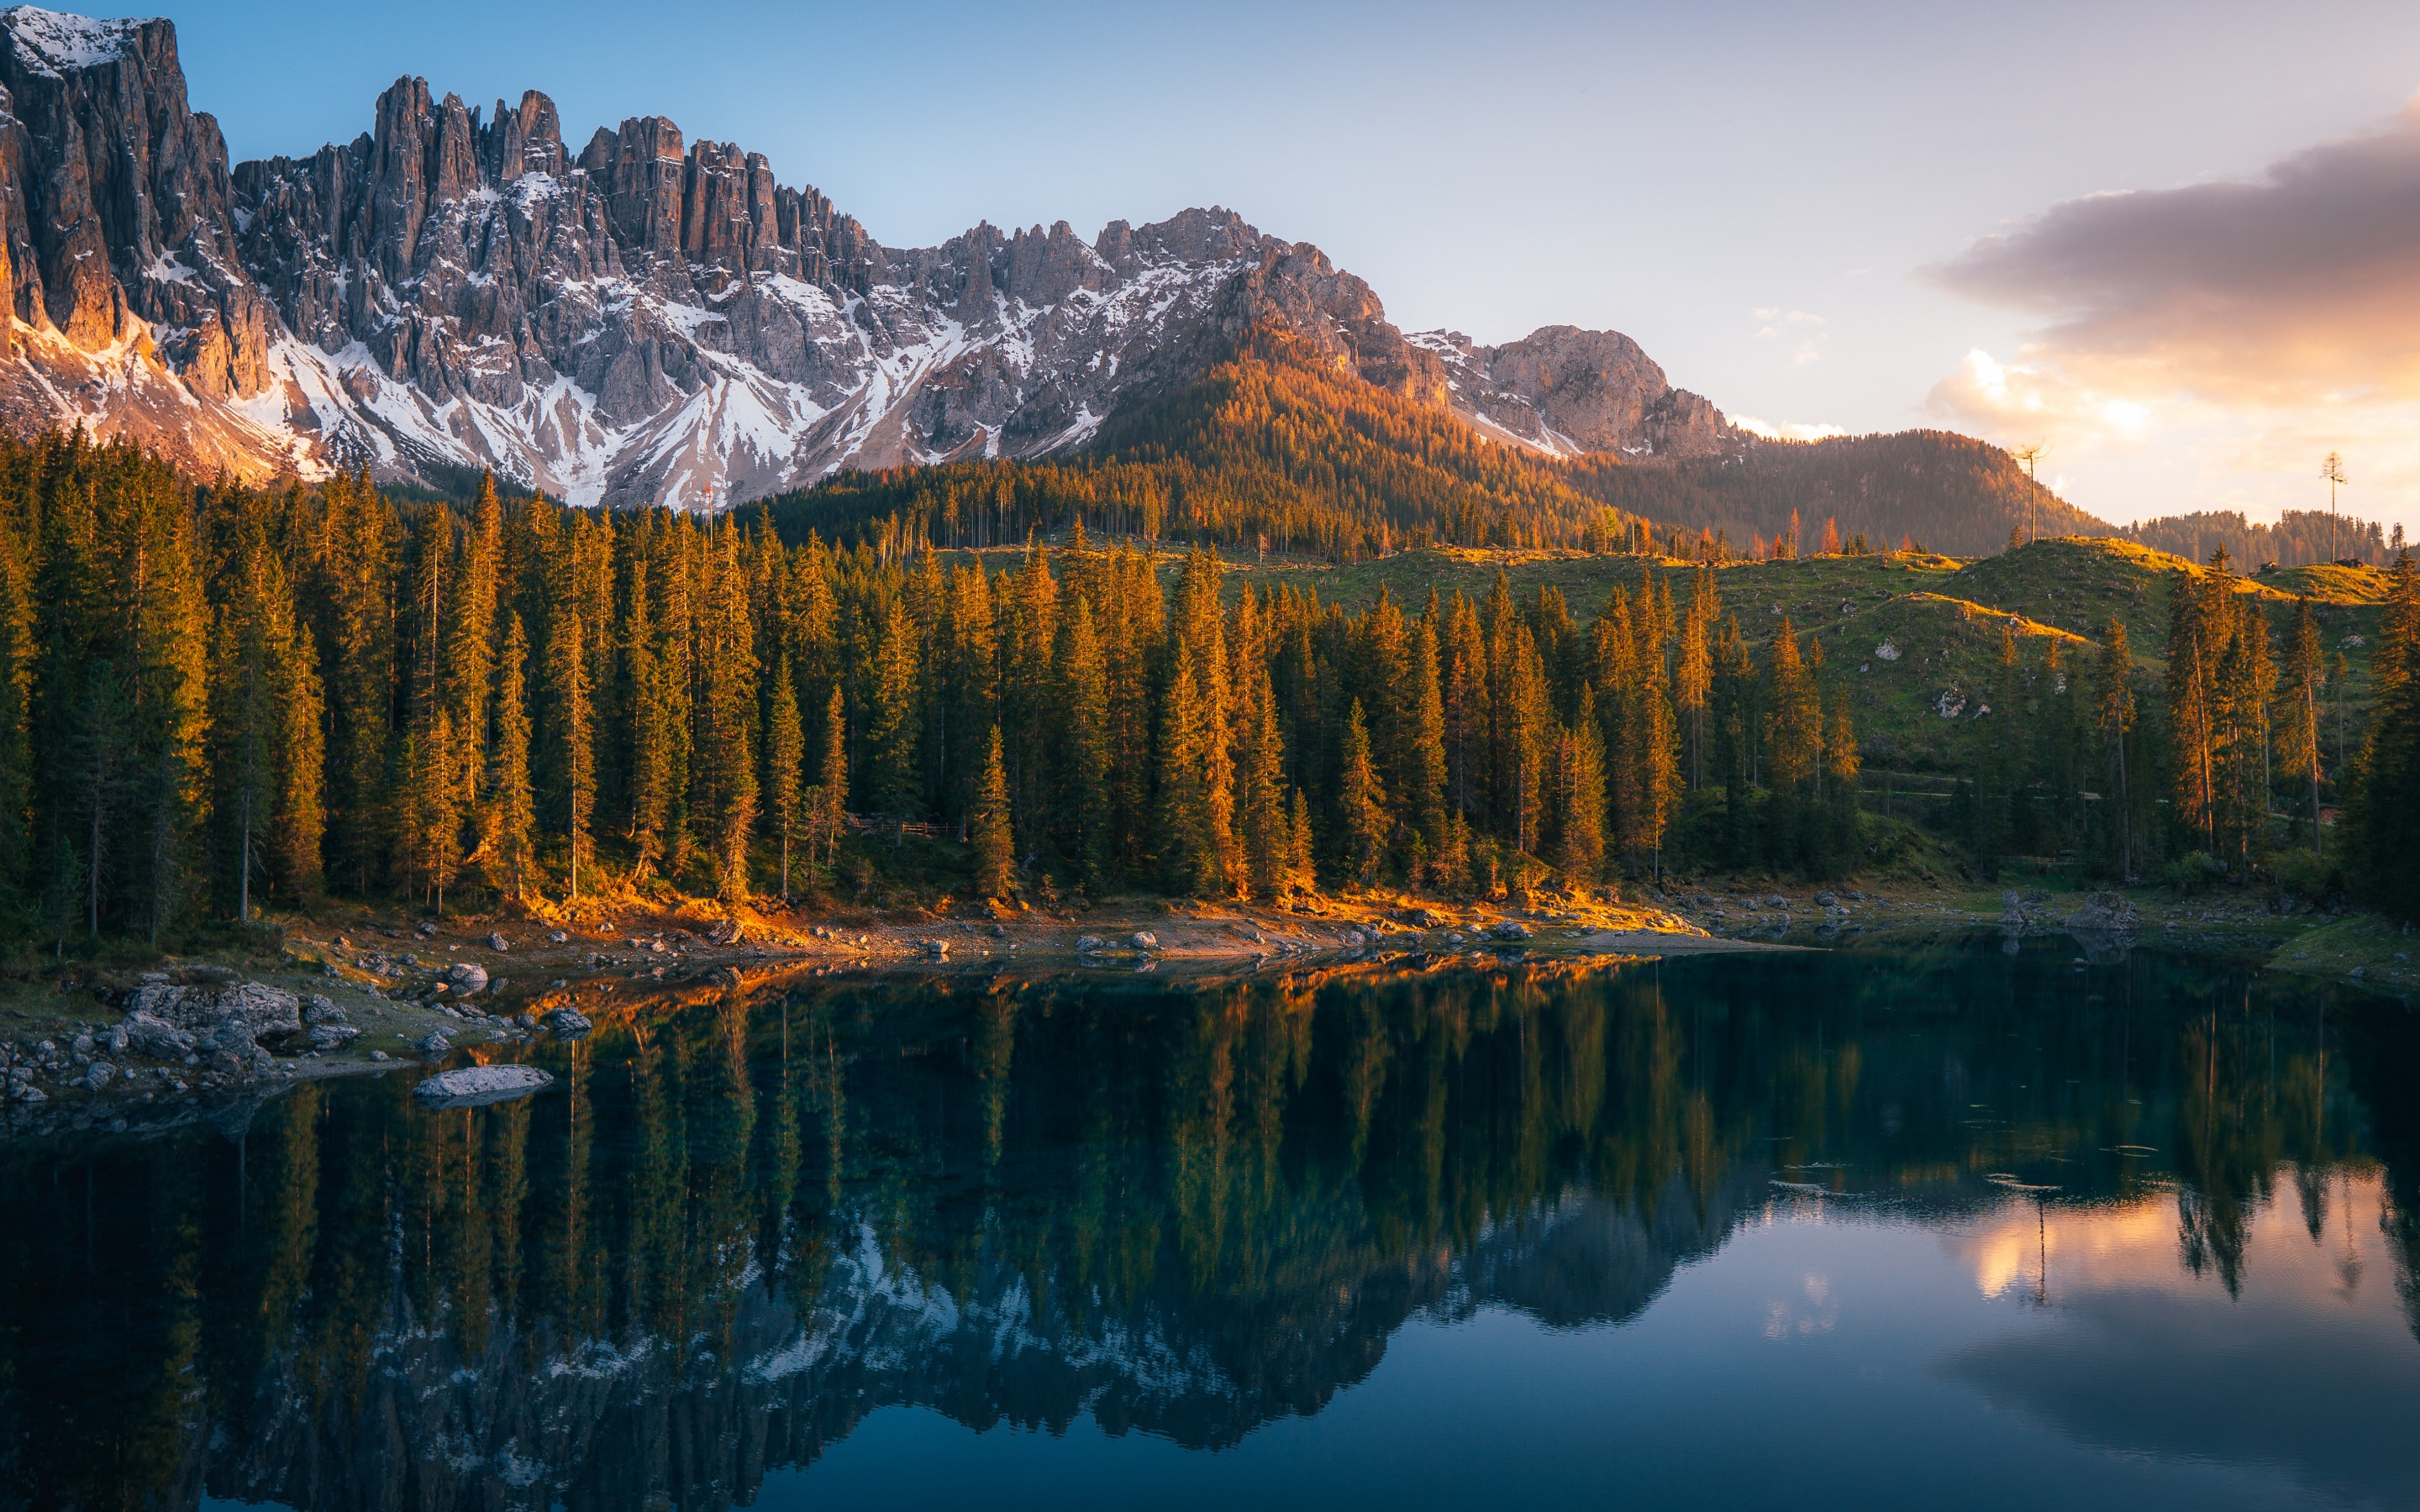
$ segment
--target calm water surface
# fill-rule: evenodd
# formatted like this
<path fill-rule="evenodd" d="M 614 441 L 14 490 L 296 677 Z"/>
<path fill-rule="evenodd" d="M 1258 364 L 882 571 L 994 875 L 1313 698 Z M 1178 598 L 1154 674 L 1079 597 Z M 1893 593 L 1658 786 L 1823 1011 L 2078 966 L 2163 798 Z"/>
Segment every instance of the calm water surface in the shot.
<path fill-rule="evenodd" d="M 2009 958 L 1989 942 L 1928 950 L 1412 974 L 1205 988 L 1142 979 L 971 980 L 668 1000 L 582 1044 L 537 1053 L 559 1080 L 538 1098 L 474 1110 L 420 1111 L 403 1073 L 303 1088 L 161 1138 L 92 1135 L 0 1149 L 0 1509 L 273 1503 L 296 1508 L 1679 1506 L 2121 1508 L 2420 1504 L 2420 1023 L 2401 1008 L 2171 957 L 2086 966 L 2055 945 Z"/>

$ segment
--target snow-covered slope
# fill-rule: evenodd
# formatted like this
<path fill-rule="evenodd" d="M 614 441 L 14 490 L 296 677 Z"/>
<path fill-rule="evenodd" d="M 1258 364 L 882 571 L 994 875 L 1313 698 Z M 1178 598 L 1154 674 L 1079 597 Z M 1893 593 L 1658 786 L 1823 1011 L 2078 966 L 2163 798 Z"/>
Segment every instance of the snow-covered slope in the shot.
<path fill-rule="evenodd" d="M 0 323 L 0 413 L 20 429 L 73 421 L 164 448 L 198 469 L 256 476 L 366 467 L 380 477 L 451 485 L 482 469 L 577 503 L 713 508 L 810 483 L 837 469 L 1049 454 L 1082 445 L 1110 415 L 1194 381 L 1255 321 L 1281 322 L 1367 380 L 1419 401 L 1451 406 L 1500 439 L 1556 452 L 1612 448 L 1658 456 L 1723 448 L 1733 438 L 1709 404 L 1674 390 L 1627 338 L 1555 328 L 1510 347 L 1481 348 L 1442 333 L 1406 341 L 1368 286 L 1311 247 L 1265 236 L 1225 209 L 1189 210 L 1154 225 L 1113 223 L 1088 243 L 1065 224 L 1004 233 L 985 224 L 934 249 L 886 249 L 814 188 L 780 185 L 764 156 L 684 134 L 662 116 L 633 117 L 570 149 L 552 102 L 535 90 L 484 114 L 408 76 L 379 96 L 369 131 L 305 157 L 227 165 L 215 122 L 189 109 L 169 22 L 98 22 L 22 7 L 1 12 L 0 224 L 11 307 Z M 130 195 L 85 169 L 100 160 L 144 179 Z"/>

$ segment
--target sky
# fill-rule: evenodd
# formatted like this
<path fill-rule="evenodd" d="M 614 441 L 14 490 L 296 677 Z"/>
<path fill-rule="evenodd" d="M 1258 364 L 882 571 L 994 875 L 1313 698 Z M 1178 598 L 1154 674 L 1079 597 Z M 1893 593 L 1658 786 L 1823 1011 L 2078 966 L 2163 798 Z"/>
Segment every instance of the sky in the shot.
<path fill-rule="evenodd" d="M 376 94 L 407 72 L 479 105 L 537 87 L 554 98 L 575 153 L 594 127 L 649 113 L 768 156 L 782 182 L 814 184 L 888 246 L 931 245 L 985 219 L 1001 227 L 1156 221 L 1190 205 L 1226 205 L 1269 234 L 1314 244 L 1372 285 L 1397 324 L 1506 342 L 1552 323 L 1627 332 L 1682 385 L 1750 424 L 1794 436 L 1939 426 L 2045 449 L 2041 477 L 2081 506 L 2117 522 L 2202 508 L 2324 508 L 2323 455 L 2343 454 L 2346 512 L 2420 527 L 2420 5 L 2382 3 L 2031 4 L 1440 5 L 1311 0 L 1211 7 L 917 0 L 889 6 L 435 0 L 374 8 L 278 0 L 189 0 L 173 9 L 194 104 L 218 116 L 234 160 L 309 150 L 369 129 Z"/>

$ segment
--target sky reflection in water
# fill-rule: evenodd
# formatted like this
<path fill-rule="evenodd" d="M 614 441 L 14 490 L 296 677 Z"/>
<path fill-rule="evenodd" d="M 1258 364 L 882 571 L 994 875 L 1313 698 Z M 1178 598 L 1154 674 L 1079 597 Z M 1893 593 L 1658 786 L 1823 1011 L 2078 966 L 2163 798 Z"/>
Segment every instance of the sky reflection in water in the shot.
<path fill-rule="evenodd" d="M 559 1088 L 526 1103 L 429 1116 L 391 1078 L 304 1091 L 181 1135 L 0 1150 L 0 1506 L 267 1500 L 292 1506 L 1231 1505 L 2144 1506 L 2411 1505 L 2420 1501 L 2420 1125 L 2409 1100 L 2420 1038 L 2403 1009 L 2160 957 L 2079 970 L 2055 947 L 2006 961 L 1988 942 L 1972 949 L 1225 986 L 974 981 L 692 1000 L 552 1057 Z"/>

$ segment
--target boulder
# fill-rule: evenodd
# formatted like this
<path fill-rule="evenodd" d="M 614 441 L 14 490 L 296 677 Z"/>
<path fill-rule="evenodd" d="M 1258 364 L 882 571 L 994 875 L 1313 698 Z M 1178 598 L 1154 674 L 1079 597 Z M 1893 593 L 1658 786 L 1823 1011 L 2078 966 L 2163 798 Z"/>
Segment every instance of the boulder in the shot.
<path fill-rule="evenodd" d="M 341 1048 L 359 1036 L 360 1030 L 349 1026 L 337 1023 L 321 1023 L 312 1026 L 306 1033 L 311 1050 L 325 1053 Z"/>
<path fill-rule="evenodd" d="M 1511 941 L 1526 941 L 1534 937 L 1534 931 L 1528 925 L 1518 920 L 1507 919 L 1497 923 L 1489 932 L 1496 939 Z"/>
<path fill-rule="evenodd" d="M 709 930 L 706 936 L 709 943 L 719 946 L 729 946 L 740 943 L 743 936 L 743 927 L 737 919 L 725 918 L 717 921 Z"/>
<path fill-rule="evenodd" d="M 347 1022 L 347 1014 L 342 1007 L 321 995 L 315 994 L 306 1001 L 302 1017 L 306 1026 L 333 1024 L 343 1024 Z"/>
<path fill-rule="evenodd" d="M 301 1002 L 292 993 L 261 982 L 238 981 L 225 984 L 145 983 L 126 1002 L 130 1014 L 145 1014 L 187 1031 L 209 1029 L 229 1017 L 242 1019 L 254 1039 L 296 1031 L 302 1027 Z"/>
<path fill-rule="evenodd" d="M 1159 943 L 1156 933 L 1150 931 L 1138 931 L 1133 933 L 1130 940 L 1132 948 L 1139 950 L 1157 949 Z"/>
<path fill-rule="evenodd" d="M 490 1065 L 467 1067 L 432 1075 L 420 1082 L 413 1089 L 414 1099 L 428 1109 L 447 1109 L 475 1106 L 530 1095 L 551 1085 L 554 1077 L 540 1068 L 519 1065 Z"/>
<path fill-rule="evenodd" d="M 98 1061 L 88 1067 L 84 1079 L 90 1089 L 97 1092 L 104 1089 L 116 1073 L 116 1068 L 107 1061 Z"/>
<path fill-rule="evenodd" d="M 509 942 L 499 933 L 490 933 L 486 941 L 489 949 L 502 953 L 509 949 Z"/>
<path fill-rule="evenodd" d="M 1079 954 L 1095 953 L 1109 949 L 1107 942 L 1097 935 L 1086 934 L 1079 937 L 1076 945 L 1076 949 Z"/>
<path fill-rule="evenodd" d="M 542 1021 L 545 1026 L 556 1037 L 568 1040 L 583 1037 L 592 1031 L 593 1026 L 589 1018 L 570 1007 L 559 1007 L 547 1013 Z"/>
<path fill-rule="evenodd" d="M 122 1035 L 127 1048 L 135 1054 L 158 1059 L 179 1060 L 195 1050 L 196 1039 L 194 1035 L 150 1012 L 138 1010 L 128 1014 L 113 1031 L 113 1043 Z"/>
<path fill-rule="evenodd" d="M 2096 892 L 2086 895 L 2082 905 L 2064 919 L 2064 926 L 2071 933 L 2115 934 L 2132 933 L 2140 924 L 2139 915 L 2130 901 L 2120 893 Z"/>
<path fill-rule="evenodd" d="M 426 1056 L 442 1056 L 448 1053 L 452 1047 L 450 1041 L 442 1031 L 432 1031 L 414 1044 L 415 1050 Z"/>
<path fill-rule="evenodd" d="M 463 996 L 475 995 L 489 986 L 489 975 L 484 967 L 474 963 L 466 963 L 453 964 L 446 973 L 446 983 L 456 993 Z"/>

